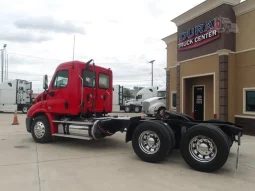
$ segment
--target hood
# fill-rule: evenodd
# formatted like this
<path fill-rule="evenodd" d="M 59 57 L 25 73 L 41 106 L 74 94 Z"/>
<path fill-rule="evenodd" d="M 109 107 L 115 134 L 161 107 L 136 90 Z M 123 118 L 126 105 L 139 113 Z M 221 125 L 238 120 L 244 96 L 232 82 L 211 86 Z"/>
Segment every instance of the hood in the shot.
<path fill-rule="evenodd" d="M 134 99 L 129 99 L 131 100 L 126 100 L 125 103 L 137 101 Z"/>
<path fill-rule="evenodd" d="M 143 102 L 150 102 L 158 100 L 163 100 L 163 98 L 161 97 L 154 97 L 147 99 Z"/>

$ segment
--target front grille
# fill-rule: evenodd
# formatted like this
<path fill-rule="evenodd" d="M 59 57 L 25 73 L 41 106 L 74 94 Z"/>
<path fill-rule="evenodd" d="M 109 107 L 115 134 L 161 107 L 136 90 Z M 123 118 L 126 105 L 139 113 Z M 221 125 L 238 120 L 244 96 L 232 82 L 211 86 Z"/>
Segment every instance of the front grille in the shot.
<path fill-rule="evenodd" d="M 150 104 L 149 102 L 143 102 L 143 111 L 148 111 Z"/>

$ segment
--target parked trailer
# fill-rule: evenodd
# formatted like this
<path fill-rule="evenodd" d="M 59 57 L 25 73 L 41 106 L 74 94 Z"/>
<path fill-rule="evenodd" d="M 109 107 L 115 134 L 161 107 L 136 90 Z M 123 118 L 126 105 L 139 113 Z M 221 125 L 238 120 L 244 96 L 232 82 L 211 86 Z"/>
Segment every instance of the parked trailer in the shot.
<path fill-rule="evenodd" d="M 25 80 L 15 79 L 17 80 L 12 80 L 4 82 L 0 84 L 0 111 L 3 112 L 8 112 L 21 111 L 26 114 L 29 108 L 32 103 L 32 96 L 31 98 L 32 92 L 32 82 L 30 82 Z"/>
<path fill-rule="evenodd" d="M 234 141 L 240 145 L 240 138 L 242 135 L 242 128 L 238 125 L 228 122 L 218 120 L 196 121 L 184 114 L 170 111 L 166 111 L 161 115 L 157 115 L 153 118 L 130 117 L 110 116 L 106 115 L 112 111 L 112 74 L 111 70 L 90 64 L 92 61 L 86 63 L 77 61 L 60 64 L 57 68 L 49 87 L 47 81 L 47 76 L 44 77 L 44 89 L 46 90 L 37 97 L 28 112 L 26 120 L 26 128 L 36 142 L 41 143 L 47 143 L 52 141 L 56 137 L 62 137 L 89 140 L 96 140 L 113 135 L 117 132 L 126 132 L 126 142 L 132 141 L 132 147 L 137 156 L 143 161 L 155 163 L 162 161 L 175 149 L 180 149 L 181 154 L 186 163 L 194 169 L 199 171 L 208 172 L 212 172 L 222 167 L 228 159 L 230 149 Z"/>

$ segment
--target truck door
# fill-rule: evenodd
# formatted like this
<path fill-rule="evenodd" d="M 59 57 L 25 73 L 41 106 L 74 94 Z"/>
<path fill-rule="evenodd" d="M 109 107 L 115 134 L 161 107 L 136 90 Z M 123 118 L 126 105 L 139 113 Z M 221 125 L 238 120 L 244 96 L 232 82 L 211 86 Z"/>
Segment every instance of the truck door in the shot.
<path fill-rule="evenodd" d="M 46 101 L 47 103 L 47 108 L 46 108 L 49 112 L 54 113 L 65 114 L 69 114 L 70 110 L 70 100 L 69 96 L 71 87 L 71 74 L 69 70 L 67 69 L 64 69 L 57 71 L 53 79 L 52 83 L 49 88 Z"/>
<path fill-rule="evenodd" d="M 136 96 L 136 100 L 138 105 L 142 104 L 144 97 L 144 95 L 140 95 L 142 94 Z"/>
<path fill-rule="evenodd" d="M 84 108 L 90 111 L 93 110 L 91 109 L 97 105 L 96 101 L 96 91 L 95 74 L 93 70 L 91 69 L 84 69 L 82 70 L 83 86 L 83 94 Z M 94 104 L 93 102 L 94 99 Z M 87 111 L 82 111 L 85 112 Z"/>

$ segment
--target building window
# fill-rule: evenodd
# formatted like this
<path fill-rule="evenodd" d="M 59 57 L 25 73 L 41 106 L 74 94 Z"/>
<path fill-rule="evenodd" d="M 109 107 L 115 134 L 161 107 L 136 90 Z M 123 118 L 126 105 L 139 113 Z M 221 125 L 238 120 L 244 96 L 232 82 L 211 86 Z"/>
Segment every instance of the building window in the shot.
<path fill-rule="evenodd" d="M 248 88 L 244 89 L 244 113 L 249 114 L 255 114 L 255 88 Z"/>
<path fill-rule="evenodd" d="M 172 92 L 171 93 L 171 107 L 172 109 L 176 109 L 176 99 L 177 95 L 176 91 Z"/>

